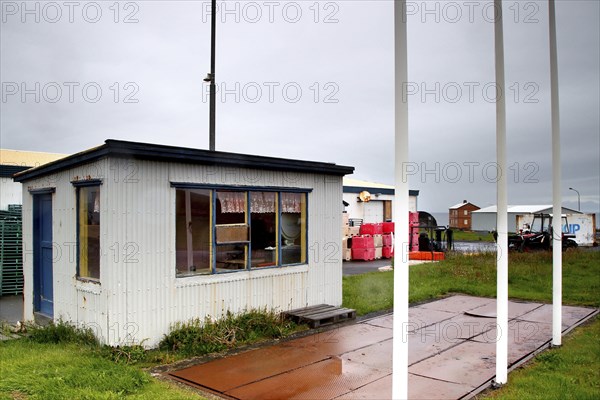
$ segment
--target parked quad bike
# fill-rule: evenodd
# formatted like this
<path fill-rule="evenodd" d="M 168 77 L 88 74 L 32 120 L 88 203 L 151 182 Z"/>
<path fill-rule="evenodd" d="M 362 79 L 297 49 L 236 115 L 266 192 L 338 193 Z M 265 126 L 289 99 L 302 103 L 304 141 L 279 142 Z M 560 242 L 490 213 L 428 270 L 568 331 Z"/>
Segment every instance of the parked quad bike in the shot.
<path fill-rule="evenodd" d="M 552 216 L 545 214 L 535 214 L 531 225 L 527 224 L 521 229 L 519 233 L 508 237 L 508 244 L 509 250 L 514 250 L 522 252 L 526 252 L 538 250 L 550 250 L 552 247 Z M 576 235 L 561 232 L 562 238 L 562 250 L 564 251 L 579 247 L 574 239 Z M 568 225 L 566 217 L 562 217 L 563 225 Z"/>

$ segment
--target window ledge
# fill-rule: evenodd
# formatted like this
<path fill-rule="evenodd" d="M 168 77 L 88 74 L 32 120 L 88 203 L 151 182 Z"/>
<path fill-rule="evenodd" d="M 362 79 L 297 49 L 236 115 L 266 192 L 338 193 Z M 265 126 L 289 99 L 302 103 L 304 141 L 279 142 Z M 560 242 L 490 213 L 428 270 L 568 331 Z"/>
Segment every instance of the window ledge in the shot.
<path fill-rule="evenodd" d="M 188 277 L 176 278 L 176 288 L 198 286 L 210 284 L 227 283 L 237 281 L 250 280 L 297 274 L 304 274 L 308 273 L 308 264 L 302 264 L 300 265 L 281 267 L 273 267 L 262 270 L 256 270 L 235 272 L 209 275 L 200 275 L 192 277 Z"/>
<path fill-rule="evenodd" d="M 82 280 L 76 277 L 75 287 L 77 291 L 82 292 L 98 295 L 100 295 L 102 290 L 100 283 L 101 282 L 89 280 Z"/>

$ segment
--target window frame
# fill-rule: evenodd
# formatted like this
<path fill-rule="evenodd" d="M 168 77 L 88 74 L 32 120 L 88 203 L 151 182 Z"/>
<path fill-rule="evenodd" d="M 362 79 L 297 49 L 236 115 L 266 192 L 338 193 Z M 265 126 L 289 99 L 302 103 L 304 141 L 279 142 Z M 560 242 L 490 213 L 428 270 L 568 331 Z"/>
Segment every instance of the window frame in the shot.
<path fill-rule="evenodd" d="M 82 188 L 97 187 L 100 196 L 103 181 L 100 179 L 87 179 L 89 180 L 71 181 L 71 183 L 74 187 L 76 191 L 75 199 L 76 199 L 75 209 L 76 213 L 76 279 L 80 281 L 96 283 L 100 284 L 101 270 L 101 250 L 102 246 L 100 244 L 102 236 L 99 231 L 99 236 L 98 240 L 99 244 L 98 251 L 98 278 L 86 276 L 81 276 L 80 265 L 81 257 L 80 230 L 81 226 L 80 222 L 80 210 L 81 190 Z M 102 218 L 98 225 L 100 230 Z M 99 212 L 101 217 L 102 212 Z M 100 203 L 102 206 L 102 201 Z"/>
<path fill-rule="evenodd" d="M 183 182 L 171 182 L 170 187 L 176 190 L 190 190 L 197 189 L 210 190 L 212 199 L 210 207 L 211 221 L 211 239 L 210 272 L 206 274 L 177 275 L 175 270 L 176 278 L 185 278 L 203 276 L 210 276 L 234 273 L 243 271 L 248 272 L 272 269 L 278 269 L 300 265 L 305 265 L 309 263 L 309 247 L 308 243 L 309 221 L 309 194 L 314 190 L 310 188 L 267 186 L 248 186 L 226 185 L 203 184 Z M 245 194 L 246 204 L 246 213 L 245 217 L 248 228 L 250 234 L 252 228 L 251 205 L 251 192 L 272 192 L 276 193 L 276 211 L 277 229 L 276 236 L 277 260 L 276 265 L 260 267 L 252 267 L 252 238 L 245 242 L 247 255 L 245 264 L 245 268 L 236 270 L 218 271 L 216 267 L 217 262 L 216 257 L 217 246 L 225 244 L 217 244 L 216 231 L 216 227 L 217 191 L 226 191 L 241 192 Z M 301 261 L 296 263 L 283 264 L 281 223 L 282 205 L 282 193 L 295 193 L 304 195 L 304 204 L 303 211 L 305 215 L 304 228 L 304 237 L 300 240 L 304 242 L 304 253 L 301 249 Z"/>

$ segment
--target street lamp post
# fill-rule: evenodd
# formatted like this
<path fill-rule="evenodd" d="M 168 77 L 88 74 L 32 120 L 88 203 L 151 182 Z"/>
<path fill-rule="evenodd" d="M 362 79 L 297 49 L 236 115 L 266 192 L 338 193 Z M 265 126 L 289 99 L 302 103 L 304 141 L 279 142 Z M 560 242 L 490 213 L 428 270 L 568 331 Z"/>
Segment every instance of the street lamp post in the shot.
<path fill-rule="evenodd" d="M 571 187 L 568 189 L 574 191 L 577 193 L 578 199 L 578 211 L 581 211 L 580 206 L 580 195 L 579 191 L 578 191 L 575 189 Z"/>
<path fill-rule="evenodd" d="M 210 84 L 209 101 L 209 151 L 215 151 L 215 144 L 216 140 L 215 135 L 216 104 L 215 69 L 215 52 L 216 30 L 216 0 L 212 0 L 211 5 L 211 66 L 210 71 L 204 81 Z"/>

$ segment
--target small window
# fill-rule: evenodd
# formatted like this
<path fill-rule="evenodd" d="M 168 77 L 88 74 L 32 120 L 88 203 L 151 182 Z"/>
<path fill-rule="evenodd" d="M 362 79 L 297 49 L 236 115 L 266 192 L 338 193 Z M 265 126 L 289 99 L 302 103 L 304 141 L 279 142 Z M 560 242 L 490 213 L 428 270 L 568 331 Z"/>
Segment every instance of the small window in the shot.
<path fill-rule="evenodd" d="M 468 225 L 468 220 L 466 219 L 465 218 L 463 224 L 466 225 Z"/>
<path fill-rule="evenodd" d="M 278 265 L 278 239 L 278 221 L 277 217 L 278 211 L 278 197 L 276 192 L 250 192 L 251 244 L 251 268 L 258 268 Z"/>
<path fill-rule="evenodd" d="M 211 245 L 212 241 L 211 232 L 211 192 L 207 190 L 192 189 L 194 190 L 176 190 L 176 269 L 177 276 L 182 276 L 211 273 Z"/>
<path fill-rule="evenodd" d="M 282 252 L 281 250 L 282 265 L 301 263 L 306 263 L 306 193 L 281 193 L 281 240 Z"/>
<path fill-rule="evenodd" d="M 97 186 L 83 186 L 77 188 L 78 232 L 78 276 L 84 278 L 100 280 L 100 185 Z"/>
<path fill-rule="evenodd" d="M 468 210 L 464 210 L 464 216 L 467 216 L 468 214 Z"/>
<path fill-rule="evenodd" d="M 247 192 L 229 191 L 217 191 L 215 224 L 216 244 L 216 272 L 226 272 L 234 270 L 247 270 L 248 260 L 249 229 L 247 218 Z"/>

